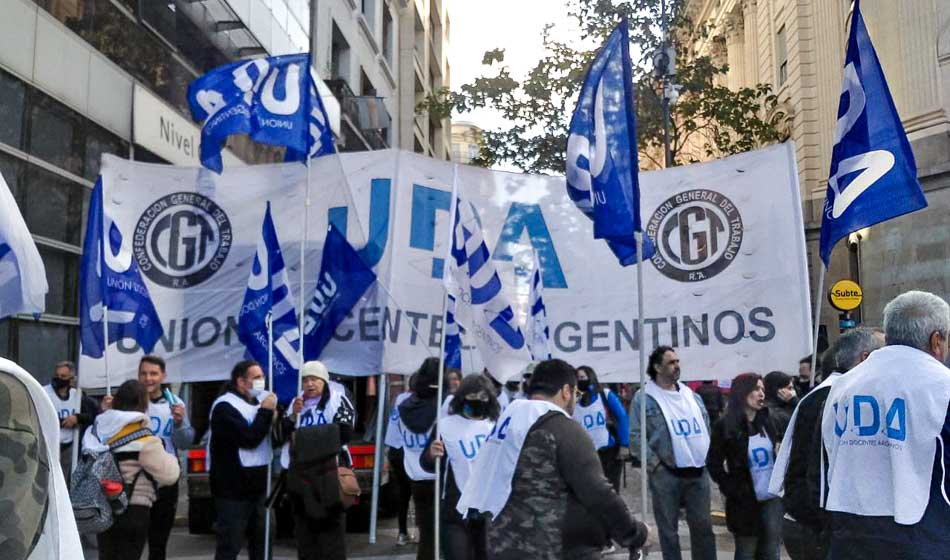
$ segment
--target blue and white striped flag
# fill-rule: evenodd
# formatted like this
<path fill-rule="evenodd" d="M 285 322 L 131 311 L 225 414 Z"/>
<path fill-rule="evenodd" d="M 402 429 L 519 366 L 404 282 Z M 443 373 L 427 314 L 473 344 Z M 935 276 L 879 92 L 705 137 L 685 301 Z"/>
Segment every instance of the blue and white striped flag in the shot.
<path fill-rule="evenodd" d="M 45 299 L 48 289 L 45 266 L 14 198 L 2 176 L 0 176 L 0 213 L 3 217 L 0 221 L 0 319 L 20 313 L 30 313 L 37 315 L 45 311 Z"/>
<path fill-rule="evenodd" d="M 238 336 L 252 358 L 259 362 L 266 373 L 272 374 L 273 384 L 271 389 L 282 403 L 288 403 L 296 394 L 298 381 L 300 337 L 294 303 L 288 281 L 286 269 L 268 201 L 263 221 L 261 235 L 252 265 L 242 306 L 238 315 Z M 272 316 L 273 348 L 268 348 L 267 316 Z M 268 372 L 269 352 L 273 352 L 273 372 Z"/>
<path fill-rule="evenodd" d="M 549 360 L 552 356 L 550 349 L 550 333 L 547 321 L 546 308 L 542 297 L 543 286 L 540 262 L 535 252 L 534 257 L 535 268 L 532 277 L 529 295 L 530 310 L 527 327 L 528 343 L 531 355 L 533 361 Z"/>
<path fill-rule="evenodd" d="M 456 297 L 450 294 L 447 297 L 447 304 L 445 322 L 445 359 L 446 367 L 461 369 L 461 333 L 463 330 L 457 321 L 456 314 Z"/>
<path fill-rule="evenodd" d="M 471 306 L 471 332 L 484 364 L 495 379 L 502 381 L 518 376 L 531 361 L 522 329 L 517 323 L 514 312 L 503 293 L 501 280 L 494 266 L 475 210 L 469 203 L 457 198 L 455 216 L 452 226 L 452 245 L 444 279 L 448 293 Z"/>

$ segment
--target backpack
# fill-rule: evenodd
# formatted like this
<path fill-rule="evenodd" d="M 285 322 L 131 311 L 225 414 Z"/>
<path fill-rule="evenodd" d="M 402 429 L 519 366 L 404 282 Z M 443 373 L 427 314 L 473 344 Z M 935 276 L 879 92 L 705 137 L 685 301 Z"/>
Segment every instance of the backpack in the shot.
<path fill-rule="evenodd" d="M 85 451 L 70 479 L 70 496 L 77 525 L 78 532 L 97 534 L 105 531 L 111 527 L 116 517 L 125 512 L 133 489 L 139 475 L 144 474 L 144 468 L 129 485 L 125 483 L 118 466 L 118 462 L 112 451 L 129 443 L 152 434 L 151 429 L 143 428 L 123 437 L 109 445 L 109 449 L 99 452 Z M 95 436 L 95 426 L 92 432 Z"/>

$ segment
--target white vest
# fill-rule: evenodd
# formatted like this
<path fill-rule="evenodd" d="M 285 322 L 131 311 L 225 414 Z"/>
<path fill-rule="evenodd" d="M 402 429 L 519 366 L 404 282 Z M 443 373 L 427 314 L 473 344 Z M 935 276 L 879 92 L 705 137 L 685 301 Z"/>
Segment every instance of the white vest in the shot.
<path fill-rule="evenodd" d="M 483 443 L 488 437 L 494 426 L 494 422 L 488 419 L 478 420 L 469 419 L 457 414 L 441 418 L 439 429 L 440 437 L 444 444 L 446 454 L 452 469 L 457 487 L 461 491 L 468 480 L 477 455 Z"/>
<path fill-rule="evenodd" d="M 146 414 L 149 418 L 151 431 L 163 441 L 166 451 L 172 454 L 176 454 L 177 450 L 172 440 L 172 436 L 174 429 L 174 423 L 171 411 L 171 404 L 163 397 L 162 401 L 156 402 L 149 401 L 148 408 Z M 176 396 L 175 404 L 181 404 L 187 409 L 186 403 Z"/>
<path fill-rule="evenodd" d="M 606 405 L 598 392 L 593 395 L 594 399 L 589 406 L 582 406 L 579 400 L 576 404 L 573 419 L 583 427 L 593 441 L 595 449 L 600 449 L 608 446 L 610 434 L 607 428 L 607 416 Z M 609 390 L 605 388 L 604 395 L 609 395 Z"/>
<path fill-rule="evenodd" d="M 683 383 L 677 383 L 678 391 L 666 391 L 651 380 L 646 383 L 646 393 L 658 403 L 669 429 L 677 468 L 699 468 L 704 467 L 710 443 L 710 436 L 696 398 L 691 389 Z"/>
<path fill-rule="evenodd" d="M 748 446 L 748 452 L 749 466 L 754 489 L 758 501 L 765 501 L 775 497 L 769 490 L 769 484 L 775 463 L 775 455 L 773 443 L 767 435 L 759 433 L 749 437 Z"/>
<path fill-rule="evenodd" d="M 553 403 L 541 400 L 517 400 L 510 403 L 501 416 L 479 452 L 457 506 L 457 511 L 464 517 L 471 508 L 481 512 L 489 512 L 496 518 L 506 505 L 511 492 L 511 484 L 525 439 L 539 418 L 552 411 L 567 415 L 566 411 Z"/>
<path fill-rule="evenodd" d="M 58 415 L 60 422 L 68 417 L 79 413 L 81 405 L 79 393 L 76 389 L 70 387 L 67 400 L 63 400 L 58 396 L 51 385 L 45 385 L 44 389 L 49 397 Z M 63 445 L 71 444 L 78 430 L 78 424 L 77 428 L 69 429 L 60 429 L 60 444 Z"/>
<path fill-rule="evenodd" d="M 239 448 L 239 459 L 242 467 L 257 467 L 269 465 L 273 457 L 273 451 L 269 435 L 256 447 L 252 449 Z M 252 424 L 260 408 L 260 404 L 252 405 L 230 391 L 215 400 L 209 413 L 209 419 L 213 416 L 215 407 L 220 403 L 224 402 L 234 407 L 247 422 L 249 427 Z M 210 447 L 213 436 L 209 427 L 207 462 L 209 471 L 211 466 L 211 458 Z M 259 396 L 259 400 L 266 396 L 265 392 Z"/>
<path fill-rule="evenodd" d="M 828 455 L 827 472 L 828 491 L 826 509 L 859 515 L 893 517 L 898 524 L 913 525 L 921 520 L 929 502 L 934 459 L 950 401 L 950 370 L 927 353 L 905 346 L 887 346 L 871 353 L 867 359 L 833 384 L 823 411 L 822 428 L 823 445 Z"/>
<path fill-rule="evenodd" d="M 807 399 L 811 398 L 817 390 L 832 385 L 836 379 L 843 375 L 840 373 L 833 373 L 810 392 L 801 398 L 791 417 L 784 437 L 782 441 L 776 458 L 774 467 L 769 485 L 769 492 L 773 495 L 779 497 L 784 496 L 784 485 L 794 437 L 794 432 L 797 415 L 803 403 Z M 808 435 L 809 438 L 813 436 Z"/>
<path fill-rule="evenodd" d="M 384 442 L 386 446 L 395 449 L 401 449 L 403 446 L 403 439 L 399 414 L 399 405 L 412 395 L 410 392 L 405 392 L 398 395 L 395 400 L 393 406 L 386 431 Z"/>
<path fill-rule="evenodd" d="M 430 473 L 422 469 L 420 462 L 421 453 L 425 448 L 429 439 L 429 432 L 423 433 L 414 433 L 408 429 L 400 417 L 399 424 L 399 432 L 402 434 L 404 455 L 403 460 L 405 470 L 410 479 L 414 481 L 423 481 L 436 479 L 434 473 Z"/>
<path fill-rule="evenodd" d="M 347 399 L 342 385 L 331 382 L 329 400 L 322 411 L 315 405 L 304 408 L 298 416 L 295 425 L 298 428 L 332 423 L 340 407 Z M 290 460 L 290 442 L 286 442 L 281 446 L 280 463 L 284 469 L 289 468 Z M 349 455 L 349 449 L 345 445 L 341 448 Z M 319 403 L 319 397 L 313 401 Z M 352 465 L 352 456 L 349 461 Z M 303 396 L 302 392 L 299 396 Z"/>

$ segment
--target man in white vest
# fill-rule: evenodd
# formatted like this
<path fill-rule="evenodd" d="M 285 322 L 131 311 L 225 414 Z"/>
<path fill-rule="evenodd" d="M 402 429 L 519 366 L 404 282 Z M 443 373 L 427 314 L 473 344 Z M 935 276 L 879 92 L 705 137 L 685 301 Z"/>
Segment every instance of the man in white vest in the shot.
<path fill-rule="evenodd" d="M 695 560 L 716 560 L 717 554 L 710 513 L 710 483 L 706 468 L 706 457 L 710 443 L 710 436 L 708 414 L 700 397 L 679 381 L 681 371 L 679 359 L 673 348 L 659 345 L 650 355 L 646 372 L 651 380 L 633 396 L 630 411 L 630 451 L 650 473 L 649 485 L 660 544 L 664 560 L 682 560 L 678 531 L 680 506 L 685 506 L 686 518 L 690 533 L 691 557 Z M 647 458 L 639 457 L 642 427 L 640 402 L 646 397 Z"/>
<path fill-rule="evenodd" d="M 235 560 L 243 547 L 245 535 L 249 537 L 248 549 L 250 560 L 263 560 L 265 547 L 264 536 L 265 512 L 264 504 L 268 471 L 273 452 L 269 435 L 275 418 L 276 398 L 272 392 L 265 396 L 265 382 L 263 370 L 254 360 L 246 360 L 235 364 L 225 392 L 213 403 L 210 414 L 210 429 L 209 448 L 211 493 L 215 500 L 217 545 L 214 560 Z"/>
<path fill-rule="evenodd" d="M 140 360 L 138 371 L 138 380 L 147 389 L 149 400 L 147 412 L 152 432 L 162 440 L 167 452 L 177 457 L 179 451 L 189 449 L 194 439 L 194 432 L 187 415 L 187 406 L 184 400 L 173 394 L 164 384 L 166 380 L 165 361 L 158 355 L 145 355 Z M 148 543 L 149 560 L 165 560 L 168 539 L 175 520 L 179 490 L 178 483 L 159 488 L 157 498 L 151 509 Z"/>
<path fill-rule="evenodd" d="M 821 431 L 826 460 L 823 475 L 828 487 L 823 496 L 825 507 L 831 514 L 831 560 L 920 560 L 950 557 L 950 370 L 946 366 L 950 333 L 950 306 L 941 298 L 928 292 L 912 291 L 897 296 L 883 309 L 886 345 L 833 384 L 823 411 Z"/>
<path fill-rule="evenodd" d="M 582 427 L 571 419 L 576 402 L 576 375 L 572 365 L 557 359 L 540 362 L 534 370 L 528 389 L 528 398 L 512 402 L 499 418 L 494 428 L 482 445 L 458 503 L 457 510 L 462 516 L 485 514 L 492 516 L 488 532 L 488 557 L 494 560 L 559 560 L 563 558 L 599 558 L 605 545 L 611 540 L 628 549 L 632 558 L 647 539 L 647 526 L 634 519 L 620 496 L 616 494 L 603 474 L 593 443 Z"/>
<path fill-rule="evenodd" d="M 56 364 L 53 376 L 49 385 L 44 386 L 45 391 L 56 409 L 60 422 L 60 463 L 67 482 L 70 476 L 72 457 L 72 444 L 79 444 L 82 430 L 92 423 L 98 411 L 97 407 L 93 401 L 87 397 L 81 395 L 75 387 L 76 366 L 72 361 L 63 361 Z"/>

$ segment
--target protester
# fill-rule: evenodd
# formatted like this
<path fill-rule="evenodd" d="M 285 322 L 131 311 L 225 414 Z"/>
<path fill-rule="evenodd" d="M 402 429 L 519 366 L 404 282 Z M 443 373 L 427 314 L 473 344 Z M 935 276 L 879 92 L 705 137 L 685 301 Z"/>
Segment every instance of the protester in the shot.
<path fill-rule="evenodd" d="M 859 326 L 842 334 L 822 356 L 821 367 L 824 381 L 799 401 L 781 445 L 770 485 L 770 492 L 783 497 L 785 514 L 783 522 L 783 542 L 792 560 L 826 560 L 829 536 L 826 516 L 820 507 L 820 465 L 822 452 L 820 435 L 821 413 L 832 385 L 836 379 L 863 361 L 874 351 L 884 345 L 883 330 Z"/>
<path fill-rule="evenodd" d="M 179 450 L 188 449 L 194 440 L 194 432 L 187 415 L 187 405 L 181 398 L 173 394 L 163 385 L 166 381 L 165 360 L 155 355 L 145 355 L 140 360 L 138 368 L 138 380 L 146 389 L 149 399 L 147 413 L 153 434 L 162 439 L 166 451 L 176 457 Z M 179 491 L 177 482 L 161 488 L 151 510 L 148 540 L 149 560 L 164 560 L 169 536 L 175 520 Z"/>
<path fill-rule="evenodd" d="M 49 385 L 43 386 L 58 413 L 60 421 L 60 464 L 65 477 L 69 480 L 72 462 L 72 446 L 74 441 L 81 442 L 82 433 L 93 421 L 98 411 L 97 405 L 89 398 L 74 388 L 76 368 L 74 363 L 70 361 L 63 361 L 56 364 L 53 375 Z"/>
<path fill-rule="evenodd" d="M 307 361 L 299 371 L 302 394 L 293 400 L 291 415 L 280 422 L 284 439 L 299 428 L 326 425 L 332 423 L 338 425 L 341 450 L 336 464 L 348 467 L 352 466 L 346 447 L 352 436 L 355 414 L 352 404 L 339 384 L 331 383 L 328 370 L 321 361 Z M 325 515 L 318 519 L 309 516 L 302 501 L 297 496 L 293 501 L 295 534 L 299 559 L 319 560 L 346 559 L 345 534 L 345 512 L 342 508 L 332 507 L 324 508 Z M 282 447 L 281 463 L 284 468 L 293 468 L 289 442 Z M 334 505 L 340 496 L 332 496 Z"/>
<path fill-rule="evenodd" d="M 479 516 L 465 521 L 456 508 L 462 491 L 469 478 L 472 467 L 482 444 L 494 427 L 500 412 L 497 400 L 489 384 L 479 375 L 470 375 L 463 380 L 450 405 L 449 414 L 438 423 L 440 440 L 430 439 L 420 459 L 422 468 L 431 473 L 435 472 L 436 460 L 443 461 L 443 492 L 440 519 L 442 550 L 447 560 L 486 560 L 486 536 L 484 519 Z M 442 458 L 447 456 L 447 462 Z"/>
<path fill-rule="evenodd" d="M 792 414 L 798 403 L 798 398 L 795 387 L 794 378 L 780 371 L 772 371 L 764 377 L 765 403 L 768 410 L 768 421 L 771 425 L 772 432 L 776 438 L 775 443 L 780 443 L 785 434 Z"/>
<path fill-rule="evenodd" d="M 561 359 L 540 362 L 534 370 L 529 388 L 529 398 L 512 402 L 498 420 L 497 427 L 483 445 L 458 506 L 459 512 L 491 514 L 492 519 L 488 529 L 488 558 L 500 560 L 599 559 L 604 546 L 612 539 L 635 555 L 647 538 L 647 527 L 635 520 L 605 478 L 593 445 L 581 427 L 571 419 L 578 395 L 574 368 Z"/>
<path fill-rule="evenodd" d="M 148 407 L 148 396 L 145 386 L 136 380 L 128 380 L 118 387 L 109 404 L 110 408 L 96 417 L 93 429 L 87 431 L 82 444 L 86 450 L 98 452 L 111 450 L 122 475 L 128 498 L 128 506 L 122 514 L 115 517 L 112 526 L 107 530 L 97 535 L 98 557 L 102 560 L 124 560 L 141 558 L 150 530 L 150 513 L 160 488 L 177 483 L 180 473 L 179 461 L 174 455 L 167 453 L 161 439 L 152 434 L 149 420 L 145 413 Z"/>
<path fill-rule="evenodd" d="M 455 395 L 462 381 L 462 374 L 460 370 L 456 368 L 448 368 L 445 373 L 446 391 L 451 395 Z"/>
<path fill-rule="evenodd" d="M 827 456 L 825 505 L 831 516 L 831 539 L 830 556 L 831 560 L 882 559 L 920 560 L 946 557 L 950 547 L 950 501 L 946 500 L 950 479 L 950 370 L 946 366 L 950 337 L 950 306 L 941 298 L 928 292 L 908 291 L 888 302 L 883 312 L 886 346 L 870 354 L 867 359 L 833 384 L 824 407 L 821 428 L 823 444 Z"/>
<path fill-rule="evenodd" d="M 588 366 L 578 366 L 577 371 L 577 385 L 582 394 L 573 413 L 573 419 L 583 427 L 592 440 L 599 456 L 604 473 L 616 492 L 620 492 L 620 482 L 623 466 L 623 457 L 628 454 L 629 438 L 629 419 L 621 401 L 614 392 L 602 387 L 593 369 Z"/>
<path fill-rule="evenodd" d="M 710 444 L 709 423 L 703 403 L 686 385 L 678 382 L 681 371 L 679 360 L 674 350 L 667 346 L 659 346 L 650 354 L 647 370 L 650 379 L 645 387 L 635 394 L 631 406 L 631 424 L 630 451 L 650 473 L 649 486 L 664 560 L 678 560 L 682 558 L 679 541 L 678 526 L 680 506 L 685 506 L 687 523 L 689 527 L 692 559 L 715 560 L 716 548 L 710 514 L 710 484 L 705 469 L 707 452 Z M 640 457 L 640 442 L 642 427 L 640 412 L 642 398 L 646 398 L 647 458 Z"/>
<path fill-rule="evenodd" d="M 420 457 L 428 442 L 430 431 L 436 420 L 438 409 L 437 396 L 440 362 L 439 358 L 427 358 L 416 373 L 416 377 L 412 395 L 399 405 L 398 410 L 399 414 L 400 430 L 403 436 L 404 468 L 411 481 L 413 503 L 414 503 L 419 540 L 417 551 L 417 560 L 430 560 L 434 554 L 434 474 L 425 471 L 420 465 Z"/>
<path fill-rule="evenodd" d="M 404 546 L 414 540 L 408 529 L 408 514 L 410 502 L 412 498 L 411 485 L 411 480 L 406 473 L 404 465 L 403 436 L 400 427 L 399 406 L 412 395 L 410 389 L 396 396 L 386 431 L 384 442 L 388 448 L 387 457 L 390 467 L 390 477 L 391 483 L 396 485 L 396 493 L 398 525 L 397 546 Z M 415 377 L 409 377 L 407 387 L 411 387 Z"/>
<path fill-rule="evenodd" d="M 695 393 L 700 396 L 706 409 L 710 422 L 713 423 L 718 420 L 725 406 L 725 400 L 721 390 L 713 381 L 706 380 L 696 389 Z"/>
<path fill-rule="evenodd" d="M 274 394 L 265 395 L 265 382 L 262 367 L 252 359 L 236 363 L 224 392 L 211 406 L 209 447 L 211 492 L 215 502 L 217 545 L 214 560 L 235 560 L 248 539 L 249 560 L 262 560 L 264 556 L 265 509 L 264 504 L 269 464 L 273 454 L 269 437 L 275 417 L 276 399 Z"/>
<path fill-rule="evenodd" d="M 769 493 L 768 487 L 775 460 L 775 445 L 778 440 L 768 419 L 769 412 L 765 405 L 763 377 L 753 373 L 738 375 L 733 381 L 725 414 L 714 424 L 707 462 L 710 475 L 725 496 L 727 526 L 735 539 L 735 560 L 780 560 L 782 512 L 781 500 Z"/>
<path fill-rule="evenodd" d="M 806 395 L 812 388 L 812 383 L 811 379 L 812 369 L 811 364 L 812 356 L 810 355 L 800 359 L 798 369 L 798 376 L 795 382 L 796 391 L 799 397 Z M 817 386 L 820 382 L 816 375 L 814 385 Z"/>

